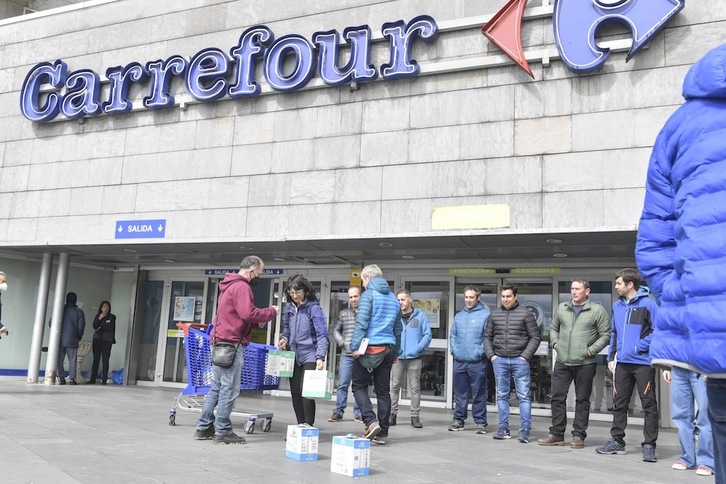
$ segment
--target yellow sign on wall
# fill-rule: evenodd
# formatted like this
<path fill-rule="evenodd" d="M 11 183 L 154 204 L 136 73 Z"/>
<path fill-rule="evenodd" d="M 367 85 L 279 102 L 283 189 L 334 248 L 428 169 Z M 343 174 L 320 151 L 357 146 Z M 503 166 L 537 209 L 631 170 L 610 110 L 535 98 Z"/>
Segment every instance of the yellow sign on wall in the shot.
<path fill-rule="evenodd" d="M 360 287 L 362 283 L 361 278 L 361 274 L 362 268 L 353 268 L 351 269 L 350 270 L 349 279 L 351 288 L 352 287 Z"/>
<path fill-rule="evenodd" d="M 480 205 L 460 206 L 438 207 L 434 208 L 432 214 L 432 230 L 472 229 L 501 228 L 510 226 L 510 207 L 506 204 L 498 204 L 494 205 Z"/>

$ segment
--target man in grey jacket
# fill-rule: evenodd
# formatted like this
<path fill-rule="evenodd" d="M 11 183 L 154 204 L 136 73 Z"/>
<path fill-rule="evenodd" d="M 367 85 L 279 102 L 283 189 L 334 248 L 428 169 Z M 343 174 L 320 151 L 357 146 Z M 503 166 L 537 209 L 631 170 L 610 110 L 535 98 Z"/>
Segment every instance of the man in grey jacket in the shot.
<path fill-rule="evenodd" d="M 345 409 L 347 405 L 348 392 L 352 379 L 353 366 L 354 360 L 350 347 L 350 342 L 355 325 L 355 320 L 361 293 L 360 287 L 355 286 L 351 286 L 348 291 L 349 308 L 342 310 L 339 314 L 334 330 L 333 335 L 341 351 L 338 373 L 338 384 L 336 400 L 336 405 L 331 416 L 328 420 L 330 422 L 337 422 L 342 420 Z M 356 422 L 363 423 L 358 406 L 354 402 L 354 417 Z"/>

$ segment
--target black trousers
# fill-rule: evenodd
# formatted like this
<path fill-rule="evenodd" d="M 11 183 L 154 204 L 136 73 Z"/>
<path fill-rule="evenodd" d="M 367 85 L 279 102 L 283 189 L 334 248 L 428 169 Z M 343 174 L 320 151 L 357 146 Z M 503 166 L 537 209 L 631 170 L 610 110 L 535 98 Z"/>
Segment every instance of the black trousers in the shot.
<path fill-rule="evenodd" d="M 293 371 L 293 375 L 290 380 L 290 388 L 294 412 L 296 416 L 298 424 L 306 423 L 314 427 L 316 408 L 316 404 L 314 399 L 302 398 L 302 391 L 304 375 L 305 370 L 316 370 L 316 363 L 306 363 L 299 365 L 296 361 Z"/>
<path fill-rule="evenodd" d="M 644 436 L 643 444 L 651 444 L 655 446 L 658 435 L 658 411 L 656 399 L 655 378 L 656 370 L 651 366 L 623 363 L 617 363 L 615 371 L 613 385 L 613 424 L 611 430 L 611 437 L 624 446 L 625 429 L 627 424 L 628 408 L 632 393 L 636 385 L 643 409 L 645 413 L 643 430 Z"/>
<path fill-rule="evenodd" d="M 590 397 L 597 364 L 592 364 L 568 366 L 556 361 L 552 376 L 552 396 L 551 400 L 552 420 L 552 425 L 549 430 L 550 434 L 560 437 L 564 437 L 567 421 L 567 410 L 566 405 L 567 395 L 571 384 L 574 380 L 575 392 L 575 414 L 573 425 L 572 435 L 585 439 L 587 435 L 586 431 L 589 425 Z"/>
<path fill-rule="evenodd" d="M 111 342 L 102 342 L 99 340 L 93 340 L 93 360 L 90 383 L 95 383 L 98 374 L 99 364 L 102 359 L 102 380 L 105 384 L 108 378 L 109 368 L 109 361 L 111 352 L 112 344 Z"/>

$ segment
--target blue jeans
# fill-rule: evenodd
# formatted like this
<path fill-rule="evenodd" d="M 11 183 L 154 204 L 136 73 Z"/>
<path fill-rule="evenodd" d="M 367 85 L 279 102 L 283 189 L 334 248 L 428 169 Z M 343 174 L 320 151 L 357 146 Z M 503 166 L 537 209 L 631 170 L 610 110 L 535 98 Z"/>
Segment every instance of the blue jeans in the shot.
<path fill-rule="evenodd" d="M 678 435 L 682 450 L 681 460 L 690 468 L 698 466 L 705 466 L 714 469 L 714 456 L 711 424 L 708 417 L 708 411 L 709 405 L 706 381 L 703 376 L 685 369 L 674 367 L 671 372 L 671 409 L 672 419 L 678 429 Z M 696 450 L 696 426 L 698 430 L 698 447 Z M 697 416 L 695 415 L 694 400 L 699 410 Z"/>
<path fill-rule="evenodd" d="M 347 404 L 349 388 L 352 380 L 354 358 L 350 355 L 345 355 L 341 354 L 338 372 L 338 378 L 339 382 L 337 390 L 336 401 L 336 406 L 333 411 L 336 414 L 343 416 Z M 354 403 L 354 418 L 360 418 L 360 410 L 358 407 L 357 403 Z"/>
<path fill-rule="evenodd" d="M 714 471 L 716 476 L 715 480 L 715 484 L 726 484 L 726 379 L 718 379 L 710 378 L 707 383 L 707 390 L 709 402 L 708 412 L 711 421 L 713 438 L 715 453 L 715 466 Z"/>
<path fill-rule="evenodd" d="M 470 391 L 472 396 L 472 416 L 475 424 L 487 425 L 487 391 L 488 387 L 487 372 L 487 368 L 488 364 L 486 360 L 475 362 L 466 362 L 454 360 L 454 391 L 455 397 L 454 420 L 464 421 L 467 417 L 468 404 Z"/>
<path fill-rule="evenodd" d="M 57 368 L 57 372 L 58 378 L 64 378 L 64 361 L 67 355 L 69 363 L 69 368 L 68 377 L 75 381 L 77 370 L 77 357 L 78 347 L 66 347 L 60 346 L 59 350 Z"/>
<path fill-rule="evenodd" d="M 237 349 L 233 363 L 229 368 L 223 368 L 212 364 L 212 378 L 211 387 L 205 398 L 202 413 L 197 423 L 197 430 L 205 430 L 214 424 L 216 435 L 223 436 L 233 432 L 230 416 L 240 392 L 241 373 L 244 361 L 243 356 L 244 348 L 241 344 Z M 214 413 L 215 407 L 217 409 L 216 420 Z"/>
<path fill-rule="evenodd" d="M 519 400 L 520 418 L 520 430 L 531 430 L 531 404 L 530 387 L 531 375 L 529 362 L 519 357 L 503 357 L 499 356 L 492 361 L 495 377 L 497 393 L 497 405 L 499 417 L 499 425 L 509 429 L 509 404 L 510 382 L 513 375 L 514 378 L 516 393 Z"/>

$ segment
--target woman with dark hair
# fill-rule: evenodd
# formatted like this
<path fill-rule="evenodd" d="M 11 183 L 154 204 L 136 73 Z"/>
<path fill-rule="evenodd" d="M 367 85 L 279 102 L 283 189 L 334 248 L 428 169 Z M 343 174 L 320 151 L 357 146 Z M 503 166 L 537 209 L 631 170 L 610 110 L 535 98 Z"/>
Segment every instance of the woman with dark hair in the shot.
<path fill-rule="evenodd" d="M 91 378 L 88 383 L 95 384 L 98 372 L 99 362 L 103 358 L 102 375 L 102 384 L 106 385 L 109 371 L 109 362 L 112 345 L 115 343 L 115 326 L 116 316 L 111 313 L 111 306 L 109 301 L 102 301 L 98 312 L 93 323 L 94 332 L 93 341 L 93 361 L 91 373 Z"/>
<path fill-rule="evenodd" d="M 283 315 L 284 330 L 278 345 L 282 349 L 286 349 L 295 353 L 295 363 L 293 373 L 290 382 L 292 401 L 298 424 L 314 425 L 316 407 L 315 400 L 302 397 L 303 378 L 305 370 L 323 370 L 329 342 L 327 320 L 317 300 L 314 289 L 309 281 L 301 275 L 293 275 L 288 279 L 286 287 L 287 301 Z"/>

